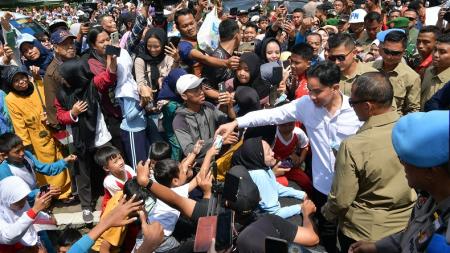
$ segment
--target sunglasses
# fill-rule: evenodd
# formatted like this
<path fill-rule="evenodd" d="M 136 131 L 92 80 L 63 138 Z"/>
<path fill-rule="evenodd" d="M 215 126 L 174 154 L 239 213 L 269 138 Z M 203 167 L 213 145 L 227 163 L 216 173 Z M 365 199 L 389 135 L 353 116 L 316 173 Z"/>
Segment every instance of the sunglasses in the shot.
<path fill-rule="evenodd" d="M 417 19 L 412 17 L 406 17 L 410 20 L 408 21 L 415 21 Z"/>
<path fill-rule="evenodd" d="M 353 107 L 358 104 L 364 103 L 365 102 L 369 102 L 366 100 L 354 100 L 350 98 L 349 99 L 349 104 L 352 108 Z"/>
<path fill-rule="evenodd" d="M 353 52 L 353 49 L 351 50 L 346 54 L 338 55 L 329 55 L 328 58 L 330 61 L 335 62 L 337 60 L 339 60 L 341 62 L 345 61 L 346 57 L 352 52 Z"/>
<path fill-rule="evenodd" d="M 383 47 L 381 48 L 385 54 L 393 56 L 398 56 L 402 54 L 404 52 L 402 51 L 396 51 L 387 49 Z"/>

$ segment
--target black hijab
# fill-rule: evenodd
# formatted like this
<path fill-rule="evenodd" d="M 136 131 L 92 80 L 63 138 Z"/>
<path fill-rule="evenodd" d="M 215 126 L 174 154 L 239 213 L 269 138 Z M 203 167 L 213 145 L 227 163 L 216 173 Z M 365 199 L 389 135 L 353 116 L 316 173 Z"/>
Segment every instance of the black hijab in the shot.
<path fill-rule="evenodd" d="M 255 137 L 257 138 L 252 138 L 244 140 L 243 144 L 239 149 L 234 152 L 232 159 L 232 166 L 242 165 L 248 170 L 257 170 L 262 169 L 266 170 L 271 168 L 265 165 L 264 158 L 264 153 L 262 143 L 262 137 Z"/>
<path fill-rule="evenodd" d="M 244 115 L 248 113 L 249 112 L 261 109 L 260 100 L 259 96 L 257 92 L 254 88 L 246 86 L 241 86 L 236 89 L 235 95 L 234 97 L 239 108 L 239 112 L 238 110 L 237 115 L 239 117 Z"/>
<path fill-rule="evenodd" d="M 267 45 L 271 42 L 276 42 L 279 46 L 281 51 L 281 46 L 277 39 L 273 37 L 266 37 L 268 38 L 264 38 L 262 42 L 258 44 L 255 50 L 263 63 L 267 63 L 268 61 L 267 57 L 266 56 Z"/>
<path fill-rule="evenodd" d="M 74 59 L 64 62 L 61 66 L 59 70 L 62 77 L 66 82 L 57 93 L 57 98 L 61 105 L 66 110 L 70 110 L 77 101 L 85 101 L 88 105 L 88 110 L 78 115 L 78 121 L 72 125 L 74 144 L 78 155 L 82 155 L 90 149 L 94 147 L 95 141 L 99 97 L 92 80 L 94 76 L 90 70 L 87 61 L 82 59 Z"/>
<path fill-rule="evenodd" d="M 33 93 L 34 89 L 34 85 L 29 80 L 27 89 L 23 91 L 19 91 L 13 88 L 13 78 L 18 74 L 23 74 L 28 77 L 28 81 L 29 79 L 29 73 L 22 68 L 21 67 L 13 66 L 7 66 L 7 68 L 3 70 L 5 74 L 4 78 L 6 81 L 7 86 L 6 87 L 6 92 L 11 92 L 19 96 L 23 97 L 27 97 L 31 95 Z"/>
<path fill-rule="evenodd" d="M 167 33 L 163 29 L 159 28 L 153 28 L 148 30 L 144 37 L 144 44 L 139 50 L 137 57 L 142 58 L 145 62 L 151 66 L 151 77 L 152 85 L 159 78 L 160 74 L 157 65 L 163 61 L 165 57 L 165 50 L 164 52 L 165 47 L 168 43 Z M 147 49 L 147 43 L 150 38 L 156 38 L 160 41 L 161 45 L 161 52 L 157 57 L 153 57 Z"/>
<path fill-rule="evenodd" d="M 248 86 L 253 88 L 257 91 L 259 98 L 263 98 L 269 95 L 269 87 L 266 87 L 261 78 L 260 68 L 261 66 L 261 61 L 257 54 L 252 52 L 248 52 L 243 54 L 240 58 L 240 62 L 246 63 L 249 69 L 250 77 L 249 83 L 243 84 L 237 79 L 237 74 L 233 81 L 235 91 L 239 86 Z"/>

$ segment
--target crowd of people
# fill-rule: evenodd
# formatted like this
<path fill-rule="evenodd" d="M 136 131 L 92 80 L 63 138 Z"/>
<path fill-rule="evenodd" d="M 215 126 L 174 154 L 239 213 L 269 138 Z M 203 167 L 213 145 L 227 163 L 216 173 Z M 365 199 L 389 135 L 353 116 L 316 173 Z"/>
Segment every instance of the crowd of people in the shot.
<path fill-rule="evenodd" d="M 16 9 L 17 13 L 27 15 L 47 29 L 34 35 L 22 33 L 10 23 L 15 14 L 6 11 L 1 18 L 0 55 L 0 252 L 192 252 L 201 248 L 200 224 L 206 225 L 204 218 L 232 211 L 232 241 L 224 246 L 222 238 L 208 238 L 208 252 L 270 252 L 267 237 L 275 237 L 287 244 L 303 245 L 313 251 L 366 253 L 387 252 L 450 252 L 450 168 L 449 164 L 450 54 L 450 11 L 447 4 L 433 1 L 384 1 L 310 0 L 301 8 L 290 9 L 288 1 L 273 5 L 266 0 L 248 10 L 233 8 L 225 10 L 221 1 L 158 1 L 116 1 L 76 5 L 66 4 L 51 10 L 47 8 Z M 80 202 L 83 220 L 90 231 L 84 235 L 74 228 L 63 230 L 56 245 L 38 224 L 56 223 L 51 214 L 55 204 L 70 205 Z M 197 36 L 202 25 L 218 34 L 216 47 L 203 48 L 205 36 Z M 99 197 L 101 201 L 101 219 L 94 227 L 94 215 Z M 221 21 L 215 30 L 209 21 L 210 14 Z M 239 181 L 230 190 L 233 177 Z"/>

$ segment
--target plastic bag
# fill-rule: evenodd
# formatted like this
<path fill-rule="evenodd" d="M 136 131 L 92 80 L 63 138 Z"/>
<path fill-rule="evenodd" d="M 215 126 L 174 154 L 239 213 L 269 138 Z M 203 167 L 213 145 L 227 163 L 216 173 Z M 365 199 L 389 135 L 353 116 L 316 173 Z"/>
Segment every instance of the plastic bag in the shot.
<path fill-rule="evenodd" d="M 197 36 L 198 45 L 200 49 L 210 54 L 219 46 L 219 25 L 221 21 L 218 17 L 217 13 L 217 9 L 215 6 L 212 11 L 207 14 L 202 25 L 199 30 Z"/>

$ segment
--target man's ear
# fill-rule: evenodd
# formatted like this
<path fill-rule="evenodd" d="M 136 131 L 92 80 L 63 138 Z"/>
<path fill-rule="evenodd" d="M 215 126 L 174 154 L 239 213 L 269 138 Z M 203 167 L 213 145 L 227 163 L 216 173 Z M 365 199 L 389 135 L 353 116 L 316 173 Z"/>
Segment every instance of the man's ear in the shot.
<path fill-rule="evenodd" d="M 0 158 L 6 159 L 8 157 L 7 152 L 0 152 Z"/>
<path fill-rule="evenodd" d="M 181 98 L 186 101 L 187 100 L 187 96 L 184 92 L 182 95 L 181 93 Z"/>

